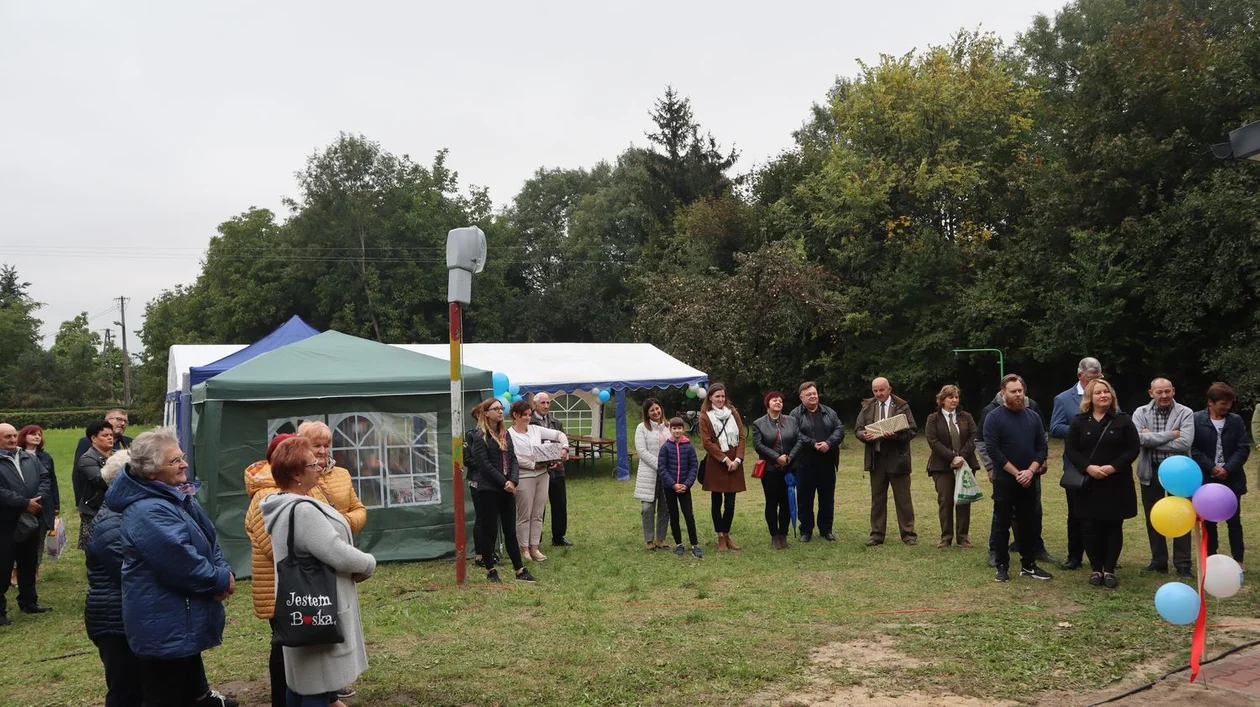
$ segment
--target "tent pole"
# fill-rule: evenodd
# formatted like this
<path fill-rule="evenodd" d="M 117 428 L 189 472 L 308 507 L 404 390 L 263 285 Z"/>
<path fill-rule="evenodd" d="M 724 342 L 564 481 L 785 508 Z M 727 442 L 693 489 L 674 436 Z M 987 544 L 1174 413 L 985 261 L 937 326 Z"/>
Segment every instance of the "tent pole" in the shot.
<path fill-rule="evenodd" d="M 462 364 L 462 305 L 456 301 L 449 304 L 450 334 L 451 394 L 451 426 L 453 471 L 452 476 L 454 512 L 455 564 L 457 585 L 463 588 L 466 576 L 466 548 L 465 503 L 462 476 L 462 466 L 464 439 L 464 428 Z"/>
<path fill-rule="evenodd" d="M 615 393 L 616 443 L 617 461 L 615 475 L 617 480 L 628 480 L 630 476 L 630 469 L 628 453 L 626 404 L 625 388 L 618 388 Z"/>

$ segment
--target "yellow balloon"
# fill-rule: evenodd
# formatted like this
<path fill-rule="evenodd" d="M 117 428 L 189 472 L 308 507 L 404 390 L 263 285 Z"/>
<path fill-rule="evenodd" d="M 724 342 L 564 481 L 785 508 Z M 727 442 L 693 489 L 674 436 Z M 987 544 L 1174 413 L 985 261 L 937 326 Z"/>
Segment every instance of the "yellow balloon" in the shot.
<path fill-rule="evenodd" d="M 1165 537 L 1172 538 L 1180 537 L 1190 532 L 1193 528 L 1197 518 L 1197 514 L 1190 499 L 1170 496 L 1159 500 L 1152 508 L 1150 515 L 1150 521 L 1155 530 Z"/>

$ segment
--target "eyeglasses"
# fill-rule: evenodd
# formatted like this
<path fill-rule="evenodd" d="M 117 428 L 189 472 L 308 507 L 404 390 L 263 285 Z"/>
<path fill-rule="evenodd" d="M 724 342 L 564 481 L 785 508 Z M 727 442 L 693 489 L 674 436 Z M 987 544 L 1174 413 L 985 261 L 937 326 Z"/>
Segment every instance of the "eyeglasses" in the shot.
<path fill-rule="evenodd" d="M 167 462 L 167 466 L 177 465 L 186 462 L 186 455 L 181 455 L 172 459 Z"/>
<path fill-rule="evenodd" d="M 320 468 L 323 466 L 317 461 L 315 462 L 309 463 L 305 465 L 305 468 Z"/>
<path fill-rule="evenodd" d="M 497 411 L 501 412 L 505 409 L 501 406 L 492 406 L 488 408 L 488 411 Z"/>

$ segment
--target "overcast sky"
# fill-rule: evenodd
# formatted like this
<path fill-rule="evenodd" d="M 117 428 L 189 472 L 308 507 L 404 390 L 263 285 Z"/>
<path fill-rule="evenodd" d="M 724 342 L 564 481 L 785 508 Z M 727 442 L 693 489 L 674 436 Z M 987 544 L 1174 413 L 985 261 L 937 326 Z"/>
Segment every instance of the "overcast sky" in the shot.
<path fill-rule="evenodd" d="M 195 279 L 204 250 L 219 223 L 255 205 L 283 213 L 279 199 L 296 194 L 293 172 L 340 131 L 360 133 L 423 164 L 445 147 L 462 184 L 487 186 L 496 204 L 508 203 L 524 181 L 539 167 L 582 167 L 645 143 L 649 109 L 668 83 L 691 99 L 696 117 L 725 146 L 741 150 L 740 173 L 791 146 L 791 135 L 838 76 L 856 74 L 857 62 L 946 42 L 958 28 L 990 30 L 1010 41 L 1040 12 L 1052 15 L 1064 2 L 1043 0 L 890 0 L 883 2 L 468 2 L 104 2 L 0 0 L 0 262 L 15 264 L 41 308 L 47 347 L 60 322 L 86 310 L 99 331 L 119 319 L 110 299 L 126 295 L 130 348 L 137 348 L 144 304 L 163 290 Z"/>

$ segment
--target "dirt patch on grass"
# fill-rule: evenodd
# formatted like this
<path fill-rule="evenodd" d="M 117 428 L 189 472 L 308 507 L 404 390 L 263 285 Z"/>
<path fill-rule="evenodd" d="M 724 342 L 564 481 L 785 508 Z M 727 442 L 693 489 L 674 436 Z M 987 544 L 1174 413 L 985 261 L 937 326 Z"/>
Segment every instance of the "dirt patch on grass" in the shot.
<path fill-rule="evenodd" d="M 236 699 L 242 704 L 250 705 L 255 704 L 268 704 L 270 700 L 270 680 L 253 680 L 251 681 L 234 681 L 211 685 L 214 689 L 225 695 Z"/>
<path fill-rule="evenodd" d="M 828 643 L 810 652 L 811 665 L 806 676 L 807 686 L 784 695 L 782 690 L 767 690 L 753 696 L 748 703 L 780 705 L 787 707 L 823 707 L 849 705 L 860 707 L 905 707 L 929 704 L 950 707 L 974 707 L 1015 704 L 987 699 L 979 699 L 953 694 L 909 673 L 930 666 L 928 662 L 909 656 L 897 648 L 895 640 L 890 636 L 876 635 L 839 642 Z"/>

